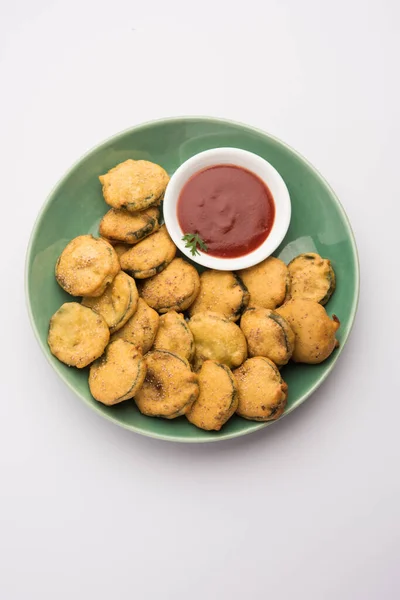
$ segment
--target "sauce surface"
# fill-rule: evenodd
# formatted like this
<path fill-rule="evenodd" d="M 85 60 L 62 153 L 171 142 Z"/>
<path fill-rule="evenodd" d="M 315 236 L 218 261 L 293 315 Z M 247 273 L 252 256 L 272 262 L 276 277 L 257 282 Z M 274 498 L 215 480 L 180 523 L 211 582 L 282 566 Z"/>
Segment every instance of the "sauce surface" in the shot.
<path fill-rule="evenodd" d="M 187 181 L 180 194 L 177 205 L 177 218 L 183 233 L 198 233 L 207 245 L 207 253 L 213 256 L 231 258 L 245 255 L 259 247 L 270 233 L 275 217 L 275 207 L 272 195 L 266 184 L 253 173 L 241 167 L 233 165 L 217 165 L 197 172 Z"/>

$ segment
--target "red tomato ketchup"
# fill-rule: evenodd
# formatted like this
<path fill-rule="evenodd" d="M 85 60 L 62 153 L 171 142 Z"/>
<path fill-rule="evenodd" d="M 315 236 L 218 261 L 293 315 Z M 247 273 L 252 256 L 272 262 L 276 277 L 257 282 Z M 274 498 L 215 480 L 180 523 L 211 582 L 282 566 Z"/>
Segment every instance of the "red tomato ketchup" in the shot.
<path fill-rule="evenodd" d="M 264 182 L 252 172 L 234 165 L 217 165 L 197 172 L 185 184 L 180 194 L 177 205 L 177 217 L 183 233 L 197 233 L 207 245 L 207 253 L 213 256 L 231 258 L 243 256 L 258 248 L 268 236 L 273 226 L 275 215 L 275 206 L 272 194 Z"/>

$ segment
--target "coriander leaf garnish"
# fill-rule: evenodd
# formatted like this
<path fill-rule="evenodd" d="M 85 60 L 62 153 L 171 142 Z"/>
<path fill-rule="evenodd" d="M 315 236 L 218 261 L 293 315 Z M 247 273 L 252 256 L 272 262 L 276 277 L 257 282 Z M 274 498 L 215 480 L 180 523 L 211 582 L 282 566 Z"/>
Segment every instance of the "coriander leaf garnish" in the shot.
<path fill-rule="evenodd" d="M 198 234 L 189 233 L 182 236 L 182 240 L 186 242 L 185 247 L 190 249 L 191 254 L 194 256 L 197 254 L 200 254 L 198 247 L 205 252 L 207 252 L 207 246 L 203 240 Z"/>

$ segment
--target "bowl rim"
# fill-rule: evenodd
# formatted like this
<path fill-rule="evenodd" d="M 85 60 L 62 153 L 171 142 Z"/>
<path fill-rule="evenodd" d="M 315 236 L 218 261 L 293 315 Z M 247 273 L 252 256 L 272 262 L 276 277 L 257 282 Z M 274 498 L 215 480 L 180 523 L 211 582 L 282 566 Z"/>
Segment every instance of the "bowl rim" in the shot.
<path fill-rule="evenodd" d="M 204 443 L 217 442 L 241 437 L 256 432 L 280 421 L 284 417 L 290 414 L 318 389 L 332 371 L 343 350 L 353 328 L 359 302 L 360 290 L 360 264 L 358 251 L 353 230 L 348 217 L 338 197 L 331 186 L 318 170 L 299 152 L 285 142 L 259 128 L 237 121 L 217 117 L 201 116 L 174 116 L 151 120 L 125 129 L 93 146 L 76 160 L 52 188 L 44 201 L 34 222 L 27 246 L 24 273 L 24 281 L 25 301 L 29 319 L 37 341 L 47 361 L 72 392 L 81 399 L 89 407 L 104 418 L 126 429 L 148 437 L 170 442 L 189 443 Z M 133 425 L 129 425 L 121 422 L 110 414 L 104 413 L 101 408 L 91 403 L 80 393 L 75 390 L 61 370 L 58 370 L 52 362 L 42 341 L 33 316 L 29 293 L 29 284 L 30 276 L 29 265 L 31 261 L 32 249 L 39 227 L 49 207 L 51 199 L 65 181 L 78 167 L 83 160 L 95 151 L 135 131 L 148 128 L 161 123 L 170 123 L 184 121 L 189 122 L 202 121 L 213 123 L 223 123 L 249 130 L 266 137 L 276 144 L 284 147 L 291 152 L 307 165 L 315 175 L 328 189 L 340 212 L 347 230 L 355 260 L 355 291 L 349 316 L 349 327 L 343 338 L 340 347 L 336 350 L 328 367 L 315 384 L 303 394 L 278 420 L 261 423 L 254 422 L 254 427 L 245 431 L 225 433 L 221 430 L 218 437 L 196 438 L 182 438 L 178 436 L 161 434 L 147 431 Z"/>
<path fill-rule="evenodd" d="M 221 146 L 196 153 L 181 164 L 172 175 L 166 189 L 163 203 L 164 219 L 168 232 L 178 249 L 195 263 L 202 266 L 223 271 L 236 271 L 252 267 L 272 255 L 282 242 L 289 228 L 291 217 L 291 202 L 290 195 L 285 182 L 277 169 L 268 161 L 254 152 L 233 147 Z M 275 217 L 270 232 L 261 244 L 248 253 L 234 257 L 226 258 L 209 254 L 200 250 L 198 255 L 192 256 L 182 239 L 184 234 L 177 214 L 179 199 L 183 189 L 190 179 L 203 171 L 220 165 L 232 165 L 246 170 L 254 175 L 267 186 L 272 196 L 275 209 Z"/>

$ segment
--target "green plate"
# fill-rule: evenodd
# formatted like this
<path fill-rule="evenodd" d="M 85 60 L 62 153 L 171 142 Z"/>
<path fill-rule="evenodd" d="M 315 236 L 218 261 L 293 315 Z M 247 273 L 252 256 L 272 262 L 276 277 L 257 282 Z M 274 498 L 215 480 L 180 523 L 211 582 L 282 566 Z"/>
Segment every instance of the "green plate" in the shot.
<path fill-rule="evenodd" d="M 207 432 L 197 429 L 183 418 L 170 421 L 146 417 L 140 414 L 133 401 L 128 401 L 114 407 L 106 407 L 93 400 L 89 391 L 87 372 L 67 367 L 50 354 L 47 344 L 47 335 L 49 319 L 62 303 L 73 299 L 57 285 L 54 275 L 54 267 L 57 258 L 69 240 L 78 235 L 89 233 L 97 234 L 99 221 L 108 208 L 103 200 L 98 176 L 125 159 L 146 159 L 160 164 L 171 174 L 184 161 L 198 152 L 215 147 L 237 147 L 251 151 L 265 158 L 280 172 L 288 187 L 292 203 L 292 218 L 288 234 L 275 254 L 287 262 L 300 252 L 316 252 L 331 259 L 337 276 L 337 288 L 326 308 L 329 314 L 336 314 L 342 323 L 337 336 L 341 346 L 321 365 L 288 365 L 281 371 L 289 387 L 289 396 L 285 415 L 289 414 L 310 396 L 332 370 L 349 335 L 356 313 L 359 290 L 359 272 L 357 252 L 354 237 L 347 217 L 335 194 L 324 179 L 302 156 L 282 142 L 254 128 L 233 122 L 209 118 L 186 117 L 160 120 L 138 126 L 116 135 L 90 151 L 75 164 L 57 185 L 45 202 L 34 227 L 28 249 L 26 265 L 26 291 L 28 308 L 33 328 L 43 352 L 51 365 L 70 388 L 87 404 L 106 418 L 126 428 L 141 434 L 166 440 L 186 442 L 206 442 L 227 439 L 250 433 L 265 427 L 270 423 L 251 422 L 235 416 L 218 432 Z"/>

